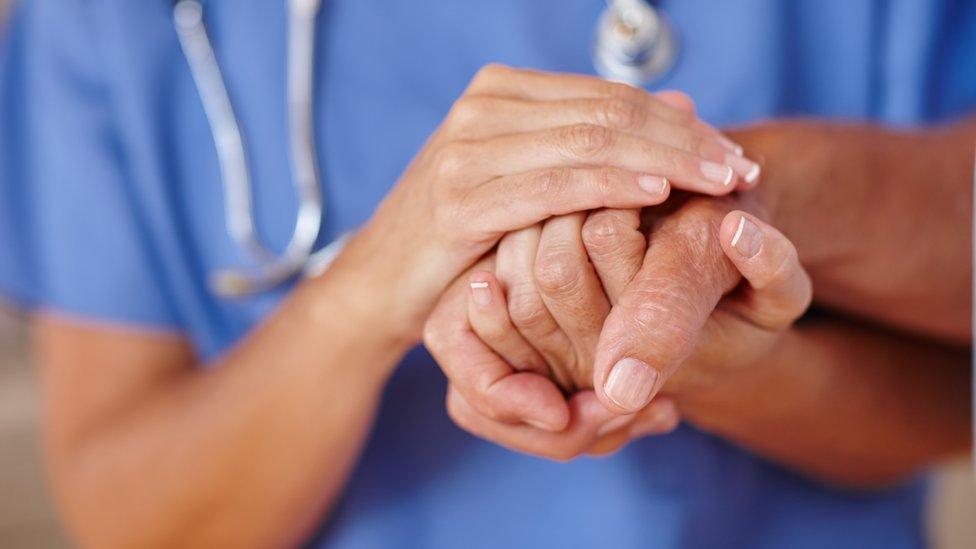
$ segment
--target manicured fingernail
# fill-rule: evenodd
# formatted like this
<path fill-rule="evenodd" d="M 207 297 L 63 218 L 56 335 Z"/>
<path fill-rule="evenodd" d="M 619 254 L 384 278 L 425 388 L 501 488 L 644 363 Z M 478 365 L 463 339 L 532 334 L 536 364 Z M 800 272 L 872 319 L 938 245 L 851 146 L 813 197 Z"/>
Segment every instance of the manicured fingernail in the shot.
<path fill-rule="evenodd" d="M 742 216 L 731 241 L 731 246 L 739 252 L 739 254 L 745 258 L 751 258 L 758 254 L 761 249 L 763 241 L 763 233 L 757 225 L 746 218 L 746 216 Z"/>
<path fill-rule="evenodd" d="M 602 425 L 597 431 L 597 436 L 599 437 L 613 432 L 627 425 L 634 418 L 633 414 L 626 414 L 628 415 L 619 416 L 612 418 Z"/>
<path fill-rule="evenodd" d="M 663 177 L 648 175 L 645 174 L 638 177 L 638 184 L 643 190 L 651 194 L 658 195 L 664 194 L 669 184 L 667 178 Z"/>
<path fill-rule="evenodd" d="M 756 182 L 760 174 L 760 166 L 756 163 L 744 157 L 730 154 L 726 155 L 725 162 L 734 170 L 736 174 L 743 178 L 750 185 Z"/>
<path fill-rule="evenodd" d="M 657 372 L 647 364 L 639 360 L 631 358 L 624 358 L 617 362 L 611 370 L 604 387 L 605 392 L 609 399 L 622 408 L 632 411 L 636 411 L 644 407 L 648 402 L 654 389 L 657 376 Z"/>
<path fill-rule="evenodd" d="M 707 161 L 702 161 L 700 168 L 702 173 L 705 178 L 713 182 L 718 183 L 724 186 L 728 186 L 734 178 L 734 170 L 729 166 Z"/>
<path fill-rule="evenodd" d="M 492 298 L 491 291 L 489 287 L 489 283 L 484 281 L 475 281 L 470 283 L 471 295 L 474 302 L 478 305 L 483 307 L 491 304 Z"/>

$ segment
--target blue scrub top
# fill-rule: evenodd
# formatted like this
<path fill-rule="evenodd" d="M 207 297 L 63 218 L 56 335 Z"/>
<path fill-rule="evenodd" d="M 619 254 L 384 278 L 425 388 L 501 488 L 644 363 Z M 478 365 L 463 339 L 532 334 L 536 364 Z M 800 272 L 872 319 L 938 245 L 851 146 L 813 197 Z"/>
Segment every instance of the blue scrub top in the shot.
<path fill-rule="evenodd" d="M 164 0 L 27 0 L 9 25 L 0 63 L 0 286 L 7 297 L 29 308 L 185 333 L 206 359 L 230 347 L 279 302 L 287 288 L 238 302 L 219 300 L 206 290 L 207 275 L 222 266 L 246 264 L 224 228 L 218 167 L 209 127 L 172 25 L 171 2 Z M 342 548 L 571 547 L 915 547 L 923 545 L 921 484 L 868 493 L 833 490 L 804 479 L 686 425 L 672 435 L 640 440 L 612 457 L 560 464 L 517 454 L 469 436 L 451 424 L 443 409 L 444 378 L 420 348 L 408 356 L 389 385 L 375 430 L 341 501 L 310 544 Z M 743 0 L 737 1 L 677 0 L 660 3 L 680 34 L 681 57 L 674 71 L 657 86 L 685 90 L 697 100 L 702 116 L 715 124 L 740 124 L 774 116 L 813 115 L 911 125 L 953 118 L 976 106 L 976 3 L 962 0 Z M 326 205 L 323 243 L 364 222 L 479 67 L 491 61 L 558 71 L 592 73 L 589 48 L 604 0 L 326 0 L 319 21 L 315 123 Z M 206 19 L 247 143 L 260 231 L 279 249 L 286 244 L 295 218 L 285 112 L 285 3 L 250 0 L 207 0 Z"/>

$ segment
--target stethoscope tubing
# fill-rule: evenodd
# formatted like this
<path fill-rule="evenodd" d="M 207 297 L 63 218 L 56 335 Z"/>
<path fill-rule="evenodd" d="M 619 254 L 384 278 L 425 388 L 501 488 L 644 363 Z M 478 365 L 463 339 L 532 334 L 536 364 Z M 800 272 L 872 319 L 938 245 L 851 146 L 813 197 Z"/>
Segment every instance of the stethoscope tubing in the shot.
<path fill-rule="evenodd" d="M 291 237 L 283 252 L 276 254 L 261 241 L 254 217 L 253 191 L 244 139 L 215 53 L 205 25 L 202 0 L 175 0 L 173 18 L 180 44 L 186 58 L 214 139 L 223 193 L 225 225 L 232 241 L 255 265 L 252 270 L 222 269 L 211 275 L 209 283 L 212 291 L 220 297 L 240 297 L 270 290 L 299 275 L 310 276 L 323 272 L 341 249 L 349 235 L 344 235 L 318 252 L 313 251 L 321 231 L 324 205 L 314 130 L 314 72 L 316 23 L 322 0 L 288 0 L 287 65 L 287 105 L 292 179 L 298 202 L 298 211 Z M 646 0 L 605 0 L 608 6 L 599 23 L 597 42 L 594 46 L 594 64 L 603 77 L 639 85 L 666 72 L 674 59 L 674 40 L 669 25 Z M 631 30 L 619 33 L 620 24 Z"/>
<path fill-rule="evenodd" d="M 186 57 L 214 138 L 224 195 L 225 223 L 231 240 L 258 265 L 255 272 L 232 269 L 221 270 L 210 277 L 211 290 L 224 297 L 233 297 L 266 291 L 279 285 L 303 271 L 309 263 L 322 226 L 323 202 L 314 136 L 313 106 L 315 22 L 322 0 L 289 0 L 287 59 L 287 101 L 292 178 L 298 200 L 298 211 L 291 239 L 282 253 L 278 256 L 261 242 L 254 219 L 253 192 L 242 133 L 232 106 L 221 71 L 203 20 L 203 6 L 199 0 L 176 0 L 174 7 L 174 19 L 180 43 Z"/>

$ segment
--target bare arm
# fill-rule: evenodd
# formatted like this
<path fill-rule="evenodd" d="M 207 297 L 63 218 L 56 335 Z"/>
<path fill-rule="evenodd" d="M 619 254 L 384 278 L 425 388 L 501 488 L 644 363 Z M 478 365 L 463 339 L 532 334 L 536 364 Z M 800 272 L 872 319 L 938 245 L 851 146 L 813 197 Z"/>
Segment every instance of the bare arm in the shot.
<path fill-rule="evenodd" d="M 813 280 L 817 303 L 960 344 L 969 344 L 972 255 L 971 235 L 976 118 L 950 126 L 911 132 L 900 132 L 873 126 L 854 126 L 803 121 L 772 123 L 733 134 L 754 156 L 765 159 L 763 184 L 756 190 L 760 201 L 769 208 L 769 220 L 793 241 Z"/>
<path fill-rule="evenodd" d="M 758 454 L 834 484 L 857 487 L 877 487 L 896 482 L 946 457 L 965 452 L 970 446 L 970 370 L 968 353 L 878 331 L 845 320 L 819 319 L 803 322 L 787 332 L 767 358 L 710 390 L 684 392 L 680 400 L 681 412 L 699 427 L 746 446 Z"/>
<path fill-rule="evenodd" d="M 200 371 L 188 343 L 177 335 L 144 333 L 41 315 L 34 323 L 35 344 L 43 375 L 46 443 L 52 482 L 68 524 L 82 545 L 97 547 L 139 546 L 262 547 L 297 544 L 336 498 L 361 448 L 385 380 L 405 346 L 378 307 L 366 308 L 342 299 L 356 288 L 326 278 L 301 289 L 271 318 L 230 353 Z"/>
<path fill-rule="evenodd" d="M 188 341 L 176 336 L 146 334 L 43 316 L 36 321 L 37 347 L 44 372 L 49 452 L 53 483 L 71 527 L 84 544 L 95 546 L 262 546 L 296 544 L 335 499 L 359 451 L 386 377 L 405 349 L 419 340 L 423 321 L 452 281 L 496 245 L 506 233 L 536 224 L 549 216 L 607 206 L 637 208 L 665 201 L 670 185 L 716 195 L 729 194 L 738 175 L 714 162 L 726 159 L 728 145 L 716 131 L 641 90 L 588 77 L 549 74 L 490 66 L 481 71 L 363 229 L 324 278 L 302 284 L 279 311 L 214 364 L 198 369 Z"/>

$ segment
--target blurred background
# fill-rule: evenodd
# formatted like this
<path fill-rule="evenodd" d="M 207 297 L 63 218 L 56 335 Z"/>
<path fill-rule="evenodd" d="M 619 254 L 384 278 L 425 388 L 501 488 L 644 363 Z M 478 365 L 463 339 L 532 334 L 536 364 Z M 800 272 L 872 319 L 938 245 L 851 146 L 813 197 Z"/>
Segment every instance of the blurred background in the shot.
<path fill-rule="evenodd" d="M 39 446 L 38 423 L 39 406 L 35 373 L 32 369 L 27 348 L 27 332 L 24 320 L 13 311 L 0 305 L 0 548 L 28 547 L 33 548 L 64 547 L 68 545 L 57 523 L 52 504 L 44 488 Z M 937 472 L 929 513 L 930 537 L 933 547 L 941 549 L 970 549 L 976 547 L 976 485 L 970 461 L 965 460 L 946 466 Z M 4 12 L 9 0 L 0 0 L 0 33 Z"/>

